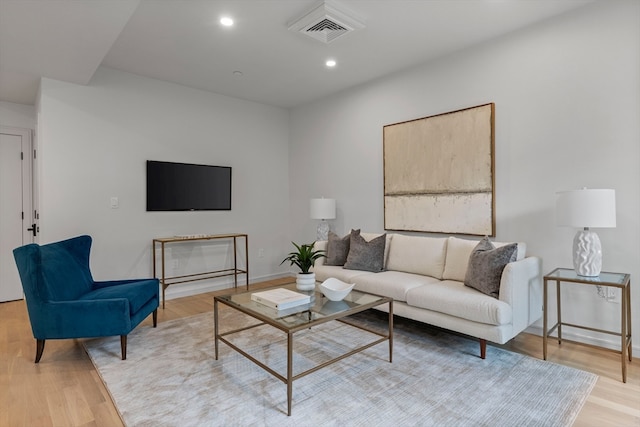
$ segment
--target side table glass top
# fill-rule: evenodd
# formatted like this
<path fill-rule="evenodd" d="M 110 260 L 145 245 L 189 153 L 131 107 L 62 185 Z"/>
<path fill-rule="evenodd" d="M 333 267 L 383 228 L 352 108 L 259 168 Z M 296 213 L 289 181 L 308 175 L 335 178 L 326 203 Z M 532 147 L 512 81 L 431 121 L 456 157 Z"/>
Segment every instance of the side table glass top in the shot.
<path fill-rule="evenodd" d="M 563 268 L 556 268 L 556 269 L 546 275 L 545 274 L 545 279 L 556 280 L 556 279 L 564 281 L 585 283 L 602 284 L 624 285 L 629 282 L 630 274 L 621 273 L 601 272 L 599 276 L 594 277 L 582 276 L 578 275 L 573 269 Z"/>
<path fill-rule="evenodd" d="M 237 308 L 241 311 L 248 311 L 257 317 L 262 318 L 272 324 L 276 324 L 286 329 L 296 328 L 302 326 L 309 326 L 314 323 L 347 316 L 351 313 L 361 312 L 364 307 L 373 307 L 385 302 L 390 299 L 385 297 L 352 290 L 342 301 L 331 301 L 324 297 L 322 293 L 317 291 L 298 291 L 294 283 L 273 287 L 277 288 L 285 288 L 296 292 L 313 295 L 310 303 L 284 310 L 277 310 L 252 300 L 250 295 L 254 292 L 246 292 L 216 297 L 217 299 Z M 266 289 L 255 290 L 261 291 Z"/>

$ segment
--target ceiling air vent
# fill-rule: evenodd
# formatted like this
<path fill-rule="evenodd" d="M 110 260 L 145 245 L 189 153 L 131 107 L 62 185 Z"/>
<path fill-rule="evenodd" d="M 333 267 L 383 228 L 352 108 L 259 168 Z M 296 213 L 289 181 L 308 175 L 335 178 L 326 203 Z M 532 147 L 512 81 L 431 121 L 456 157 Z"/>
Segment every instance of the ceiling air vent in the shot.
<path fill-rule="evenodd" d="M 353 13 L 345 11 L 344 7 L 338 6 L 335 2 L 323 1 L 301 17 L 288 24 L 288 29 L 306 35 L 324 43 L 329 43 L 344 35 L 359 29 L 364 28 L 362 21 L 354 17 Z"/>

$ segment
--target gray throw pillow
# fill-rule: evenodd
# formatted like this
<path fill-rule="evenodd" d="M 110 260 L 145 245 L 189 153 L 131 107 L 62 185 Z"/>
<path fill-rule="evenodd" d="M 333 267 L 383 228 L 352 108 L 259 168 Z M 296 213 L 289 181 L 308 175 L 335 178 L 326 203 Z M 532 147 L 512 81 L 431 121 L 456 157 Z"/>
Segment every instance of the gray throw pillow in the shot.
<path fill-rule="evenodd" d="M 350 236 L 350 248 L 344 268 L 349 269 L 377 272 L 383 271 L 384 259 L 384 253 L 386 241 L 386 233 L 367 242 L 360 234 L 360 230 L 352 230 Z"/>
<path fill-rule="evenodd" d="M 346 262 L 350 247 L 350 233 L 341 238 L 330 230 L 328 237 L 328 241 L 326 254 L 325 265 L 338 266 L 343 266 Z"/>
<path fill-rule="evenodd" d="M 507 264 L 516 260 L 517 252 L 517 243 L 510 244 L 497 248 L 485 236 L 476 246 L 470 255 L 466 274 L 464 284 L 494 298 L 499 298 L 500 285 L 502 273 Z"/>

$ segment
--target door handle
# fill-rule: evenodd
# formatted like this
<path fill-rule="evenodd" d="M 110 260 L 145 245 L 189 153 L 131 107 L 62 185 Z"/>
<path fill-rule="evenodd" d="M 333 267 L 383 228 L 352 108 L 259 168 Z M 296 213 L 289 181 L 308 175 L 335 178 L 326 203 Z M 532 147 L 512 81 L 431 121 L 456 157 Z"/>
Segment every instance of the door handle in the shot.
<path fill-rule="evenodd" d="M 38 228 L 35 223 L 33 224 L 32 224 L 31 228 L 28 228 L 27 231 L 32 231 L 33 235 L 33 237 L 36 237 L 38 229 Z"/>

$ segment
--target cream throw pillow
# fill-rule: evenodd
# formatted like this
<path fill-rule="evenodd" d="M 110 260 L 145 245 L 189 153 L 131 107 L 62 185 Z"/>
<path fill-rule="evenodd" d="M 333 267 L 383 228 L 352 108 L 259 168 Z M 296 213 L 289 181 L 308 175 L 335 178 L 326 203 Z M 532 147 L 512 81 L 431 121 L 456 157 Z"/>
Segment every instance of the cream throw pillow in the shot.
<path fill-rule="evenodd" d="M 464 282 L 471 253 L 479 241 L 461 239 L 454 237 L 448 237 L 444 270 L 443 275 L 443 279 L 448 280 L 454 280 Z M 520 260 L 524 258 L 526 253 L 526 244 L 522 243 L 517 243 L 517 253 L 516 260 Z M 500 247 L 508 244 L 502 243 L 494 242 L 495 247 Z"/>
<path fill-rule="evenodd" d="M 389 252 L 386 269 L 391 270 L 412 273 L 429 276 L 442 280 L 445 259 L 447 238 L 440 238 L 416 236 L 409 236 L 396 234 L 393 238 Z"/>

